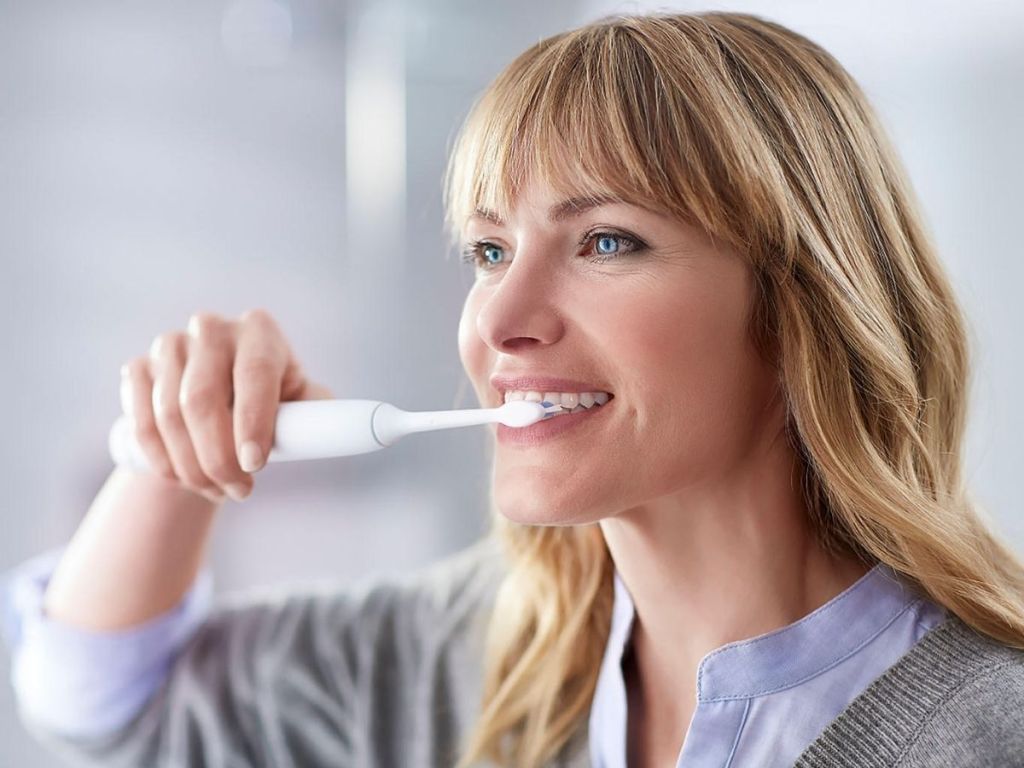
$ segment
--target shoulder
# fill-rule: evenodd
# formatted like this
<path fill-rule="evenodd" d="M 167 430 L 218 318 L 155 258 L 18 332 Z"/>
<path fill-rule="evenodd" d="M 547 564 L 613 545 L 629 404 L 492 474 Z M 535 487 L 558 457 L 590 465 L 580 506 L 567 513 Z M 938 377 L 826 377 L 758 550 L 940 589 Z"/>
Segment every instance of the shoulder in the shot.
<path fill-rule="evenodd" d="M 929 631 L 861 693 L 824 729 L 796 763 L 801 767 L 834 766 L 837 754 L 851 758 L 842 765 L 867 765 L 906 768 L 987 768 L 998 765 L 1002 768 L 1024 768 L 1024 651 L 982 634 L 950 612 L 946 619 Z"/>
<path fill-rule="evenodd" d="M 954 764 L 965 766 L 999 765 L 1008 768 L 1024 768 L 1024 650 L 1000 642 L 971 628 L 954 615 L 929 634 L 932 646 L 941 651 L 929 659 L 936 663 L 931 675 L 945 679 L 946 689 L 941 697 L 928 703 L 929 709 L 918 733 L 903 755 L 900 766 L 936 766 Z"/>

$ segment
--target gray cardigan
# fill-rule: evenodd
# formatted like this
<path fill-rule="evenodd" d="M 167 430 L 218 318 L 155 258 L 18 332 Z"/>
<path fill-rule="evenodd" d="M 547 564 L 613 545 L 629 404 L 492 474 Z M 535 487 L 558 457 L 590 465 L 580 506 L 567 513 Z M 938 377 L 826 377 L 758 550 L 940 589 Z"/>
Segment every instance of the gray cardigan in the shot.
<path fill-rule="evenodd" d="M 168 682 L 129 725 L 98 741 L 73 740 L 26 722 L 37 737 L 78 765 L 177 768 L 187 766 L 298 768 L 362 766 L 416 768 L 453 766 L 459 743 L 472 726 L 479 709 L 483 638 L 503 564 L 497 542 L 487 539 L 414 575 L 368 578 L 356 584 L 311 586 L 302 590 L 251 591 L 220 598 L 216 609 L 179 656 Z M 931 631 L 845 708 L 798 758 L 797 768 L 898 766 L 902 768 L 1024 768 L 1024 652 L 983 637 L 953 616 Z M 589 764 L 585 721 L 550 768 L 583 768 Z"/>

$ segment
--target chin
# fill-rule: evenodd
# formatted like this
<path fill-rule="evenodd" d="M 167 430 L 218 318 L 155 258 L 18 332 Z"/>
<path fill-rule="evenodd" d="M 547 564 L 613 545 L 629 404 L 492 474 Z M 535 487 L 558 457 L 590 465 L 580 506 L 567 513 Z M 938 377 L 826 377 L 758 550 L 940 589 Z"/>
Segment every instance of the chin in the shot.
<path fill-rule="evenodd" d="M 496 509 L 507 519 L 514 523 L 530 526 L 565 526 L 579 524 L 579 520 L 567 519 L 561 515 L 554 513 L 549 509 L 540 510 L 536 509 L 526 509 L 519 507 L 510 508 L 496 503 Z"/>
<path fill-rule="evenodd" d="M 541 492 L 531 492 L 530 486 L 526 485 L 503 492 L 501 488 L 495 488 L 492 498 L 494 508 L 503 516 L 512 522 L 524 525 L 545 526 L 558 526 L 579 525 L 595 522 L 597 518 L 590 509 L 580 508 L 578 504 L 569 504 L 559 495 L 548 495 Z"/>

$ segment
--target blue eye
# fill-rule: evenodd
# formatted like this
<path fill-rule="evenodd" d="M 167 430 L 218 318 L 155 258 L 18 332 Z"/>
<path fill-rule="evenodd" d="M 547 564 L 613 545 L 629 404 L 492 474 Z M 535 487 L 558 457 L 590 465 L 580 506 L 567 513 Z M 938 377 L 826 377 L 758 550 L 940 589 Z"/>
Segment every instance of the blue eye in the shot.
<path fill-rule="evenodd" d="M 494 264 L 500 262 L 501 256 L 501 249 L 493 245 L 486 245 L 483 249 L 483 260 L 489 264 Z"/>
<path fill-rule="evenodd" d="M 646 244 L 637 238 L 632 236 L 605 231 L 586 233 L 578 243 L 581 248 L 593 242 L 593 250 L 589 258 L 596 263 L 611 260 L 616 260 L 624 254 L 636 253 L 647 249 Z M 463 260 L 485 271 L 501 264 L 504 254 L 503 248 L 487 240 L 476 240 L 467 244 L 462 251 Z"/>
<path fill-rule="evenodd" d="M 608 261 L 617 261 L 627 256 L 646 250 L 647 246 L 644 242 L 633 236 L 609 231 L 599 231 L 584 235 L 579 244 L 581 248 L 592 242 L 590 260 L 596 263 L 602 263 Z"/>

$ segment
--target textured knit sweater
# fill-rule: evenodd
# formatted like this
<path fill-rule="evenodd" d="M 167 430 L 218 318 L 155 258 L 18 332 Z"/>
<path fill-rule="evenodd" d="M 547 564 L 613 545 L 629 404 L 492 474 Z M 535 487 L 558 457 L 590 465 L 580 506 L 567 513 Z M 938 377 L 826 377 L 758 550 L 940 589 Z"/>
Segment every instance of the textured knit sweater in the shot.
<path fill-rule="evenodd" d="M 27 717 L 26 725 L 44 742 L 76 764 L 103 766 L 202 766 L 296 768 L 324 766 L 427 767 L 454 765 L 459 747 L 479 712 L 484 633 L 504 566 L 495 542 L 485 541 L 416 575 L 371 579 L 341 588 L 331 585 L 303 590 L 262 590 L 228 596 L 198 630 L 176 662 L 166 684 L 128 724 L 101 738 L 69 737 Z M 796 763 L 797 768 L 854 767 L 1024 767 L 1024 652 L 999 644 L 952 616 L 928 633 L 849 704 L 806 749 Z M 589 765 L 586 719 L 550 767 L 581 768 Z"/>

